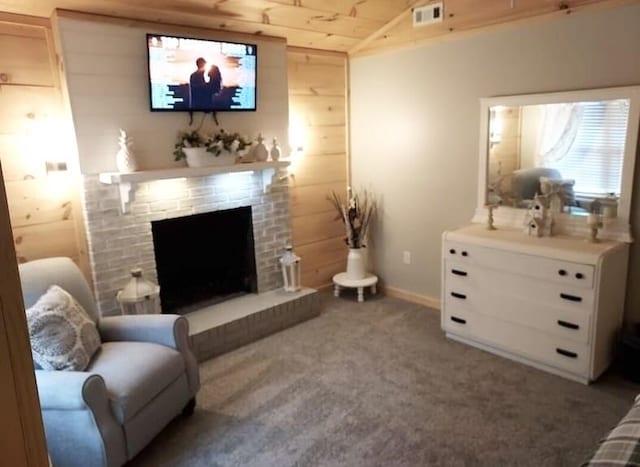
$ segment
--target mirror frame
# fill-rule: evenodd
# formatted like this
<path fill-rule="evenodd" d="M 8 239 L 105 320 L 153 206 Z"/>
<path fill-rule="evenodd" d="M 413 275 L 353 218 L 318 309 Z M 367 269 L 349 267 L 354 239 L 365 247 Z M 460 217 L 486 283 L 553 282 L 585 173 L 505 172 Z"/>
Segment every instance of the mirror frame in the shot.
<path fill-rule="evenodd" d="M 488 212 L 486 206 L 488 173 L 490 108 L 499 105 L 510 107 L 517 106 L 623 99 L 630 99 L 629 116 L 623 161 L 621 188 L 617 219 L 605 219 L 605 227 L 599 233 L 599 237 L 632 243 L 629 225 L 635 165 L 640 125 L 640 85 L 638 86 L 629 86 L 534 94 L 500 96 L 480 99 L 480 123 L 478 185 L 477 207 L 472 223 L 486 223 Z M 563 213 L 555 219 L 559 234 L 586 236 L 589 231 L 584 217 Z M 496 225 L 518 228 L 523 228 L 527 210 L 506 206 L 501 206 L 493 212 Z"/>

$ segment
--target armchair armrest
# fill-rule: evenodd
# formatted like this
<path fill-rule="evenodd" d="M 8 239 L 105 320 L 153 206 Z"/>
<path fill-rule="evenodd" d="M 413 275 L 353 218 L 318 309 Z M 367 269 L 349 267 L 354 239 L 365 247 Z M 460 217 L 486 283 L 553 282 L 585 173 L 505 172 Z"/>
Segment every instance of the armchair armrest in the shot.
<path fill-rule="evenodd" d="M 188 322 L 185 317 L 179 315 L 164 314 L 160 315 L 126 315 L 101 318 L 98 324 L 101 336 L 104 341 L 126 341 L 154 343 L 181 350 L 182 345 L 188 345 Z"/>
<path fill-rule="evenodd" d="M 42 410 L 80 410 L 87 409 L 91 410 L 102 403 L 108 402 L 106 387 L 102 377 L 94 373 L 70 371 L 55 371 L 35 370 L 40 402 Z"/>
<path fill-rule="evenodd" d="M 106 317 L 101 319 L 98 324 L 100 334 L 104 341 L 121 341 L 148 342 L 170 347 L 180 352 L 184 357 L 190 388 L 194 396 L 199 388 L 199 372 L 197 360 L 191 350 L 188 326 L 188 321 L 184 316 L 171 314 L 161 314 L 159 315 L 129 315 Z"/>
<path fill-rule="evenodd" d="M 98 374 L 86 372 L 36 370 L 35 373 L 49 451 L 54 464 L 75 467 L 93 466 L 110 467 L 121 465 L 127 460 L 124 433 L 111 412 L 109 399 L 104 379 Z"/>

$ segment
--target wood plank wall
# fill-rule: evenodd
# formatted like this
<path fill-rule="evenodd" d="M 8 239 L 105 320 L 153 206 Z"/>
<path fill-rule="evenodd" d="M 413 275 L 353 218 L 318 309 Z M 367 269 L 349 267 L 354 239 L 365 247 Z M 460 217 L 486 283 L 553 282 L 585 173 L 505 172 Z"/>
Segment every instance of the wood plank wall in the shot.
<path fill-rule="evenodd" d="M 291 183 L 292 236 L 295 250 L 302 258 L 302 281 L 305 286 L 320 287 L 330 284 L 333 275 L 346 269 L 347 250 L 344 240 L 344 228 L 326 198 L 334 190 L 345 197 L 348 177 L 347 125 L 347 56 L 295 49 L 288 49 L 288 71 L 290 118 L 292 128 L 303 133 L 293 138 L 301 138 L 303 152 L 295 158 Z"/>
<path fill-rule="evenodd" d="M 0 451 L 2 458 L 0 465 L 13 466 L 43 466 L 48 464 L 45 438 L 36 386 L 23 301 L 19 281 L 16 256 L 13 246 L 4 182 L 0 168 L 0 265 L 0 342 L 0 411 L 2 418 L 0 425 Z"/>
<path fill-rule="evenodd" d="M 504 184 L 509 185 L 507 178 L 513 171 L 521 168 L 520 151 L 520 141 L 521 111 L 519 106 L 507 107 L 496 111 L 492 118 L 500 120 L 501 134 L 499 141 L 490 145 L 489 154 L 489 183 L 492 184 L 501 179 L 504 181 L 500 184 L 502 189 L 510 188 Z"/>
<path fill-rule="evenodd" d="M 79 181 L 72 170 L 47 174 L 45 164 L 47 159 L 69 158 L 70 154 L 54 154 L 68 151 L 67 144 L 72 135 L 64 133 L 69 121 L 68 113 L 64 109 L 50 27 L 42 25 L 43 20 L 12 16 L 17 22 L 0 17 L 0 160 L 4 171 L 14 242 L 19 262 L 54 256 L 67 256 L 72 258 L 90 279 L 90 273 L 79 196 Z"/>

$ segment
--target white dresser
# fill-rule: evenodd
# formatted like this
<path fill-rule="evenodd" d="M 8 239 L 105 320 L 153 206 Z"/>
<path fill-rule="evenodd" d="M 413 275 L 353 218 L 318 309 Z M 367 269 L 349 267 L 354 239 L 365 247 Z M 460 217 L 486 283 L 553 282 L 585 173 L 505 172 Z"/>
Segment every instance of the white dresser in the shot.
<path fill-rule="evenodd" d="M 595 380 L 607 367 L 611 361 L 616 336 L 622 322 L 627 270 L 628 244 L 614 241 L 590 243 L 581 238 L 564 236 L 537 238 L 528 236 L 520 230 L 504 228 L 494 231 L 486 230 L 484 225 L 475 224 L 443 234 L 442 293 L 441 324 L 448 337 L 583 383 Z"/>

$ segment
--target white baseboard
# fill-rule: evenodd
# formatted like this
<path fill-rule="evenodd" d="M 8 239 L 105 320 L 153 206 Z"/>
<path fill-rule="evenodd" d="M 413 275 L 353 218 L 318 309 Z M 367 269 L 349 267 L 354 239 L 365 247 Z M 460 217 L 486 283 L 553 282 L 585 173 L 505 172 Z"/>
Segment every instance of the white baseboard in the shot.
<path fill-rule="evenodd" d="M 440 299 L 428 296 L 417 294 L 416 293 L 393 287 L 386 286 L 381 289 L 386 295 L 404 300 L 413 303 L 419 304 L 439 312 L 441 306 Z"/>

